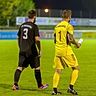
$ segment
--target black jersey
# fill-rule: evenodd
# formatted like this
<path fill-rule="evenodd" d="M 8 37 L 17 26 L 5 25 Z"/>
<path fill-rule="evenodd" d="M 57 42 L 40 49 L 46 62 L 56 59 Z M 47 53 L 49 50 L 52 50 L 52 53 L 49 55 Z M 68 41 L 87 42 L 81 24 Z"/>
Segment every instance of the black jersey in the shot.
<path fill-rule="evenodd" d="M 39 30 L 36 24 L 35 24 L 31 22 L 26 22 L 22 24 L 19 29 L 18 33 L 18 37 L 20 52 L 21 52 L 29 54 L 36 54 L 37 50 L 36 52 L 35 40 L 35 36 L 39 36 Z"/>

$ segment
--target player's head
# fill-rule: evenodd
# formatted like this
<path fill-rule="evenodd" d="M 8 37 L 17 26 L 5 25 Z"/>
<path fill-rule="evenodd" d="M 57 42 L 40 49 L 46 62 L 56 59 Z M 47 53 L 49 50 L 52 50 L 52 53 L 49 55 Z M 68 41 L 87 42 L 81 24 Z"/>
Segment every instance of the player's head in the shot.
<path fill-rule="evenodd" d="M 70 10 L 64 10 L 62 16 L 63 18 L 68 20 L 69 21 L 70 21 L 72 13 L 72 11 Z"/>
<path fill-rule="evenodd" d="M 36 11 L 34 10 L 30 10 L 28 13 L 28 18 L 33 20 L 33 23 L 35 23 L 36 19 Z"/>

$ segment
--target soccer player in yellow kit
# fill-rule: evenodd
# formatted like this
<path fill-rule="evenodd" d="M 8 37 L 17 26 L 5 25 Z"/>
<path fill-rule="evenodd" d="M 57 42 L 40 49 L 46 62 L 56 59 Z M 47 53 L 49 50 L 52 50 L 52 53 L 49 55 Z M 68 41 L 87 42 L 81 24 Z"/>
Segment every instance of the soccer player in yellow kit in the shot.
<path fill-rule="evenodd" d="M 53 78 L 53 90 L 52 95 L 60 94 L 62 93 L 57 90 L 57 89 L 60 77 L 60 75 L 63 68 L 64 70 L 65 66 L 70 67 L 72 68 L 72 72 L 70 81 L 69 86 L 67 92 L 75 95 L 78 95 L 76 91 L 75 91 L 73 87 L 76 81 L 78 76 L 79 68 L 78 62 L 76 57 L 72 50 L 71 45 L 72 44 L 73 44 L 78 48 L 82 45 L 80 44 L 74 39 L 73 34 L 74 29 L 72 25 L 69 22 L 71 18 L 72 13 L 71 10 L 64 10 L 63 12 L 63 16 L 62 14 L 64 20 L 62 21 L 58 24 L 57 25 L 55 28 L 54 33 L 55 50 L 54 64 L 55 72 Z"/>

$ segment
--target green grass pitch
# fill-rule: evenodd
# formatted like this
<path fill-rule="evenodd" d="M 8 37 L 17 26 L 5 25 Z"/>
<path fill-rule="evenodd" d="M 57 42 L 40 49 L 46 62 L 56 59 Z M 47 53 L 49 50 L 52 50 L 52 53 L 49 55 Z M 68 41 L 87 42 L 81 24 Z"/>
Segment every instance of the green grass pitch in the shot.
<path fill-rule="evenodd" d="M 24 71 L 21 76 L 19 84 L 20 88 L 20 90 L 18 91 L 12 91 L 11 89 L 13 82 L 13 78 L 14 72 L 17 66 L 18 60 L 18 50 L 17 41 L 15 40 L 0 40 L 0 96 L 51 96 L 52 88 L 52 80 L 54 72 L 54 69 L 52 68 L 54 55 L 54 45 L 53 40 L 43 40 L 41 41 L 42 45 L 42 49 L 41 66 L 43 82 L 46 83 L 50 84 L 49 85 L 48 89 L 44 90 L 38 90 L 34 76 L 34 71 L 29 67 L 26 69 Z M 80 67 L 80 70 L 79 77 L 74 87 L 78 92 L 79 96 L 96 96 L 96 40 L 94 39 L 90 40 L 84 40 L 84 41 L 81 48 L 79 49 L 75 49 L 73 46 L 73 49 L 78 59 Z M 71 69 L 67 68 L 63 70 L 61 77 L 60 83 L 58 87 L 59 89 L 63 94 L 59 96 L 71 96 L 66 92 L 68 85 L 69 81 L 71 72 Z"/>

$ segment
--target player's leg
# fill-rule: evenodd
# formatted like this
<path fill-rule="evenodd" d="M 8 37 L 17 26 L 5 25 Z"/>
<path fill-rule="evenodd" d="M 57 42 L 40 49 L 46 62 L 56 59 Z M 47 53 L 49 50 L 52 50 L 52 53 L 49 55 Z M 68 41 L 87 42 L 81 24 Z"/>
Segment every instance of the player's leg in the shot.
<path fill-rule="evenodd" d="M 35 68 L 34 69 L 35 78 L 37 83 L 38 88 L 42 89 L 46 89 L 48 86 L 48 84 L 43 84 L 42 81 L 41 73 L 40 66 L 40 57 L 31 57 L 35 59 L 32 60 L 31 58 L 31 65 L 30 63 L 31 68 Z"/>
<path fill-rule="evenodd" d="M 34 73 L 35 73 L 35 77 L 37 82 L 38 88 L 42 89 L 46 89 L 48 86 L 48 84 L 43 84 L 42 81 L 41 72 L 40 67 L 36 67 L 38 68 L 35 68 Z"/>
<path fill-rule="evenodd" d="M 12 88 L 14 90 L 18 90 L 19 89 L 18 84 L 21 73 L 24 69 L 23 67 L 18 67 L 15 72 L 14 77 L 14 84 Z"/>
<path fill-rule="evenodd" d="M 70 85 L 74 85 L 78 77 L 79 70 L 79 66 L 75 67 L 72 67 L 72 72 L 71 76 Z"/>
<path fill-rule="evenodd" d="M 60 57 L 55 57 L 54 60 L 55 66 L 54 66 L 55 68 L 55 72 L 53 78 L 53 90 L 52 95 L 55 95 L 59 93 L 60 94 L 62 93 L 58 91 L 57 88 L 59 83 L 61 72 L 63 68 L 62 63 Z"/>
<path fill-rule="evenodd" d="M 40 67 L 36 67 L 38 68 L 34 68 L 35 80 L 36 78 L 38 88 L 42 86 L 42 79 L 41 74 Z"/>
<path fill-rule="evenodd" d="M 18 84 L 20 77 L 20 76 L 22 72 L 28 65 L 27 66 L 25 60 L 26 62 L 26 57 L 24 55 L 20 54 L 19 55 L 19 59 L 18 66 L 14 74 L 14 84 L 12 88 L 14 90 L 18 90 L 19 89 Z"/>
<path fill-rule="evenodd" d="M 75 91 L 73 87 L 78 77 L 79 67 L 78 66 L 76 67 L 72 67 L 72 72 L 70 82 L 69 87 L 67 92 L 70 93 L 75 94 L 73 95 L 78 95 L 76 91 Z"/>
<path fill-rule="evenodd" d="M 66 92 L 71 93 L 77 95 L 77 93 L 74 89 L 73 87 L 78 77 L 79 69 L 79 67 L 77 59 L 74 53 L 67 55 L 66 58 L 64 58 L 67 65 L 72 68 L 72 70 L 70 82 L 68 89 L 68 91 Z"/>
<path fill-rule="evenodd" d="M 56 69 L 53 77 L 53 90 L 52 95 L 55 95 L 59 93 L 60 94 L 62 93 L 57 90 L 57 89 L 59 82 L 61 73 L 61 69 Z"/>

